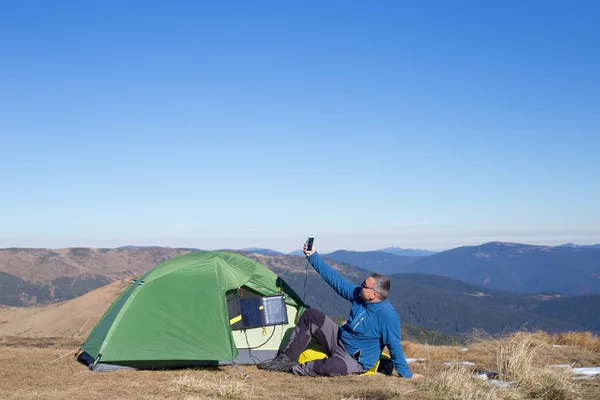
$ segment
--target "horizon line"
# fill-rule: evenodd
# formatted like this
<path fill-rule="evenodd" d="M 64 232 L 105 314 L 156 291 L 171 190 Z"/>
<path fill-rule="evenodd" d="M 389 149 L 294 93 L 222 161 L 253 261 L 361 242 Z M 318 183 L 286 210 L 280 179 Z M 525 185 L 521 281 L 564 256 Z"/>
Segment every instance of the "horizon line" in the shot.
<path fill-rule="evenodd" d="M 288 252 L 278 250 L 268 247 L 250 247 L 236 248 L 228 247 L 209 249 L 204 249 L 199 247 L 187 246 L 149 245 L 135 245 L 130 244 L 126 245 L 112 247 L 94 246 L 76 246 L 54 247 L 8 246 L 10 247 L 1 247 L 0 250 L 22 249 L 49 250 L 74 249 L 107 249 L 111 250 L 131 248 L 154 248 L 177 249 L 186 249 L 204 251 L 222 251 L 231 250 L 240 251 L 267 250 L 286 255 L 303 250 L 299 249 Z M 488 244 L 506 244 L 539 247 L 567 247 L 572 246 L 586 248 L 600 245 L 600 243 L 588 244 L 581 245 L 573 242 L 566 242 L 562 244 L 556 245 L 533 244 L 507 241 L 489 241 L 476 244 L 468 244 L 445 248 L 446 249 L 427 249 L 406 247 L 392 246 L 367 250 L 354 250 L 350 248 L 341 248 L 324 253 L 325 254 L 337 251 L 347 251 L 362 252 L 381 251 L 389 249 L 395 249 L 409 251 L 424 251 L 437 253 L 463 247 L 476 247 Z"/>

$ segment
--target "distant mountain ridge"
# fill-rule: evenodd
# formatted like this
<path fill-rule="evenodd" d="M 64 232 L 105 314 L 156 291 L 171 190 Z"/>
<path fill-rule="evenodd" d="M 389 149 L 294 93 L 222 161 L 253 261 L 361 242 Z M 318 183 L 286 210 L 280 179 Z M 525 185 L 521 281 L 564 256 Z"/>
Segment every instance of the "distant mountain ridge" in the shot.
<path fill-rule="evenodd" d="M 414 249 L 404 249 L 397 247 L 390 247 L 381 249 L 375 251 L 389 253 L 400 256 L 416 256 L 414 257 L 423 256 L 427 256 L 438 253 L 437 252 L 428 250 Z"/>
<path fill-rule="evenodd" d="M 242 251 L 246 251 L 264 255 L 272 256 L 276 256 L 285 255 L 284 253 L 274 250 L 265 248 L 258 248 L 252 247 L 250 248 L 244 248 L 239 250 Z"/>
<path fill-rule="evenodd" d="M 590 246 L 538 246 L 499 242 L 492 242 L 476 246 L 465 246 L 425 256 L 415 257 L 399 256 L 381 252 L 356 252 L 343 250 L 325 254 L 328 258 L 372 271 L 386 274 L 403 273 L 420 273 L 446 276 L 476 285 L 515 292 L 553 292 L 576 295 L 600 293 L 600 249 Z"/>
<path fill-rule="evenodd" d="M 588 245 L 579 245 L 571 243 L 567 243 L 556 247 L 562 247 L 581 248 L 591 248 L 600 249 L 600 244 Z"/>
<path fill-rule="evenodd" d="M 600 293 L 600 250 L 595 248 L 580 248 L 526 245 L 514 243 L 491 242 L 482 245 L 461 247 L 420 258 L 409 264 L 400 266 L 396 271 L 406 273 L 420 273 L 440 275 L 483 286 L 516 292 L 554 292 L 575 295 Z"/>
<path fill-rule="evenodd" d="M 414 257 L 427 256 L 439 253 L 439 251 L 435 251 L 419 249 L 406 249 L 398 247 L 390 247 L 374 250 L 360 251 L 341 249 L 335 251 L 354 251 L 358 253 L 365 252 L 380 252 L 392 254 L 399 256 L 407 256 Z M 300 256 L 304 255 L 301 249 L 286 253 L 267 248 L 250 247 L 250 248 L 237 249 L 243 251 L 252 251 L 259 254 L 272 255 L 293 255 Z M 571 243 L 567 243 L 557 246 L 541 246 L 544 247 L 561 247 L 584 248 L 595 248 L 600 249 L 600 244 L 588 245 L 579 245 Z M 144 248 L 144 246 L 125 246 L 121 248 Z M 159 248 L 156 246 L 146 246 L 149 248 Z M 528 245 L 524 244 L 522 245 L 526 246 Z M 198 248 L 193 250 L 199 250 Z"/>
<path fill-rule="evenodd" d="M 334 260 L 340 262 L 356 266 L 368 270 L 385 274 L 390 274 L 404 272 L 401 270 L 419 259 L 423 256 L 402 256 L 380 251 L 368 251 L 362 252 L 343 250 L 339 250 L 334 252 L 323 254 L 323 256 Z"/>

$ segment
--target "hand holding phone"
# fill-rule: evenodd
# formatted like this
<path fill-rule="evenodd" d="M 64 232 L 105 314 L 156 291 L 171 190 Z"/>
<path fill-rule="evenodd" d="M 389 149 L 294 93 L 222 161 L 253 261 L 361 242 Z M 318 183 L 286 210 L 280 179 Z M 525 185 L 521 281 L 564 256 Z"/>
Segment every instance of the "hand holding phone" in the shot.
<path fill-rule="evenodd" d="M 310 257 L 314 252 L 313 248 L 314 236 L 309 236 L 307 241 L 304 245 L 304 254 L 307 256 L 305 257 Z"/>
<path fill-rule="evenodd" d="M 308 236 L 307 245 L 307 249 L 310 253 L 312 251 L 314 239 L 314 236 Z"/>

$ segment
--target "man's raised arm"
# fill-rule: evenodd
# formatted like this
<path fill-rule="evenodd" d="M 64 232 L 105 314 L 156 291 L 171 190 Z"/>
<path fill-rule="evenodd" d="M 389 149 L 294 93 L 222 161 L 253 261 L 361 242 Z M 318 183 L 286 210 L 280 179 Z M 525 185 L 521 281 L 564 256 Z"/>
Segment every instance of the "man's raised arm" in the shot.
<path fill-rule="evenodd" d="M 336 271 L 324 261 L 316 251 L 310 253 L 308 260 L 313 267 L 330 286 L 341 296 L 350 301 L 353 301 L 353 294 L 357 286 L 347 281 Z"/>

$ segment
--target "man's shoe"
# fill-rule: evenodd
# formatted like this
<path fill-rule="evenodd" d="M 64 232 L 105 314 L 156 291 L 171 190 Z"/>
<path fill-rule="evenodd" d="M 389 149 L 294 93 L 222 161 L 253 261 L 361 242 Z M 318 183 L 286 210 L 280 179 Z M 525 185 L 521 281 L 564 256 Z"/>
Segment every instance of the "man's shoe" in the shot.
<path fill-rule="evenodd" d="M 289 358 L 282 353 L 279 353 L 275 358 L 270 360 L 259 363 L 257 366 L 260 369 L 268 370 L 275 364 L 280 362 L 284 360 L 289 360 Z"/>
<path fill-rule="evenodd" d="M 277 357 L 270 361 L 265 362 L 257 364 L 257 368 L 271 371 L 284 372 L 291 372 L 294 365 L 298 364 L 297 362 L 290 359 L 281 352 Z"/>
<path fill-rule="evenodd" d="M 288 359 L 288 361 L 283 361 L 272 366 L 269 370 L 272 371 L 283 372 L 288 373 L 292 372 L 293 367 L 298 364 L 298 362 L 291 360 Z"/>

